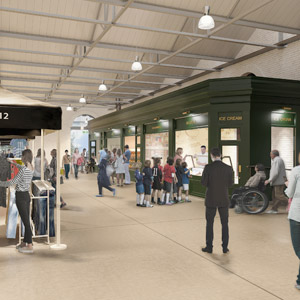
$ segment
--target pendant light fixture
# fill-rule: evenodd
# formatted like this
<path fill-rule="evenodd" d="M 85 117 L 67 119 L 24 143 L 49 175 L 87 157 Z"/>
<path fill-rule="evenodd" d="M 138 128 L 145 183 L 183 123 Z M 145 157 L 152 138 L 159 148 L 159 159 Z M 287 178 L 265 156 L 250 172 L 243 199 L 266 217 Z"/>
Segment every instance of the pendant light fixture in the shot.
<path fill-rule="evenodd" d="M 104 81 L 102 81 L 102 82 L 99 86 L 99 91 L 107 91 L 107 87 L 104 83 Z"/>
<path fill-rule="evenodd" d="M 79 100 L 80 103 L 86 103 L 86 99 L 83 94 L 82 96 Z"/>
<path fill-rule="evenodd" d="M 72 111 L 73 109 L 69 104 L 66 109 L 68 111 Z"/>
<path fill-rule="evenodd" d="M 204 30 L 209 30 L 215 27 L 215 23 L 213 18 L 209 15 L 210 8 L 209 6 L 205 6 L 205 13 L 200 19 L 198 24 L 198 28 Z"/>
<path fill-rule="evenodd" d="M 141 71 L 142 69 L 142 65 L 139 60 L 139 58 L 137 55 L 136 58 L 131 67 L 132 71 Z"/>

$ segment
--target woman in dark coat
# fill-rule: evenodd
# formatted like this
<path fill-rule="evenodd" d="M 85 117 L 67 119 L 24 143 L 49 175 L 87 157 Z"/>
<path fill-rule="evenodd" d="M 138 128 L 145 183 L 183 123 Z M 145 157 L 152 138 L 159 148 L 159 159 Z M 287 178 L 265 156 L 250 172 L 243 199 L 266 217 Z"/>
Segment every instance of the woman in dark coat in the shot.
<path fill-rule="evenodd" d="M 114 197 L 116 193 L 116 189 L 111 188 L 110 185 L 111 185 L 110 182 L 109 178 L 107 175 L 106 169 L 107 165 L 107 157 L 105 158 L 103 158 L 98 166 L 99 170 L 97 178 L 98 182 L 99 194 L 95 196 L 98 197 L 103 197 L 102 190 L 102 188 L 105 188 L 112 192 Z"/>

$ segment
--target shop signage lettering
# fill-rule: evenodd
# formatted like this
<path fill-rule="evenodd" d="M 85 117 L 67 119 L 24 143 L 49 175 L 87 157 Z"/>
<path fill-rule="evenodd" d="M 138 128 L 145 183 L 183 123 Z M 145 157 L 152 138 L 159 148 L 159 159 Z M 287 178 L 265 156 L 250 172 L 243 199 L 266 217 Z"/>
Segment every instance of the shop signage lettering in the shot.
<path fill-rule="evenodd" d="M 4 112 L 0 112 L 0 120 L 9 120 L 9 114 L 6 112 L 2 113 Z"/>
<path fill-rule="evenodd" d="M 233 112 L 231 113 L 219 113 L 218 120 L 218 121 L 222 123 L 226 122 L 232 122 L 236 123 L 237 122 L 241 122 L 243 121 L 243 117 L 242 112 Z"/>
<path fill-rule="evenodd" d="M 152 130 L 161 129 L 163 127 L 159 125 L 160 126 L 156 126 L 152 127 Z"/>
<path fill-rule="evenodd" d="M 194 120 L 190 120 L 192 121 L 188 121 L 187 120 L 186 125 L 195 125 L 198 123 Z"/>
<path fill-rule="evenodd" d="M 272 125 L 283 126 L 295 126 L 295 114 L 289 113 L 272 113 Z"/>

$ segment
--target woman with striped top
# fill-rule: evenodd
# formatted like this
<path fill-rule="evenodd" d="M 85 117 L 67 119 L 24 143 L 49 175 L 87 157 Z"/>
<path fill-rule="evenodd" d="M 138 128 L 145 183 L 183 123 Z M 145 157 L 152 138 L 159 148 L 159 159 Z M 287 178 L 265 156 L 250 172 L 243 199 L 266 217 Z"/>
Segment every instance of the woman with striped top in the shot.
<path fill-rule="evenodd" d="M 34 169 L 32 165 L 32 160 L 33 156 L 31 150 L 27 149 L 22 152 L 22 161 L 25 166 L 17 165 L 19 171 L 17 175 L 12 180 L 8 181 L 0 181 L 0 187 L 8 187 L 12 185 L 16 185 L 16 203 L 20 216 L 25 227 L 25 233 L 23 242 L 17 246 L 18 251 L 22 253 L 33 253 L 32 240 L 32 234 L 30 222 L 30 197 L 29 192 L 33 174 Z"/>

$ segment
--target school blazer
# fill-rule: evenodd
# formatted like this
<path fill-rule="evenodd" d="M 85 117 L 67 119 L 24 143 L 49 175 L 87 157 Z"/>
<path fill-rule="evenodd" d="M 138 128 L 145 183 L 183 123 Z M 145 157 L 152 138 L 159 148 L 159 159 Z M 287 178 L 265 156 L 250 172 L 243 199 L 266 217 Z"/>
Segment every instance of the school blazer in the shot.
<path fill-rule="evenodd" d="M 221 161 L 218 160 L 205 166 L 202 176 L 202 180 L 201 182 L 206 188 L 205 207 L 228 207 L 229 205 L 228 188 L 233 185 L 233 172 L 232 168 Z"/>

